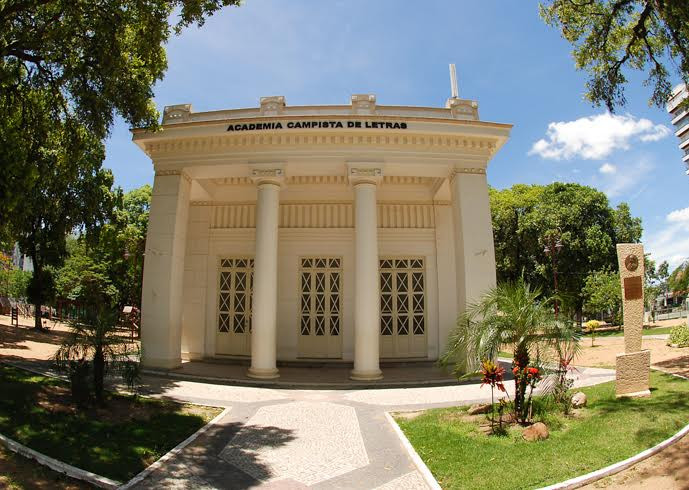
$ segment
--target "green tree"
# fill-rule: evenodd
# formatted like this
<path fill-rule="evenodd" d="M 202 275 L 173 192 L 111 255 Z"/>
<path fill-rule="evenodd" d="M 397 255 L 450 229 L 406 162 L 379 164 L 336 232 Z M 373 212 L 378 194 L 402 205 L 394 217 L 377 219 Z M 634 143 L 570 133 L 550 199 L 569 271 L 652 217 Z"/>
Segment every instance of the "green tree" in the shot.
<path fill-rule="evenodd" d="M 85 237 L 79 239 L 72 237 L 67 241 L 68 256 L 65 260 L 63 266 L 55 272 L 55 292 L 58 297 L 79 302 L 89 308 L 105 307 L 112 308 L 117 304 L 119 292 L 108 276 L 107 263 L 98 262 L 90 256 L 87 249 Z"/>
<path fill-rule="evenodd" d="M 613 324 L 619 324 L 621 319 L 621 314 L 622 302 L 620 278 L 618 273 L 609 271 L 597 271 L 588 275 L 585 280 L 582 292 L 584 299 L 584 311 L 591 316 L 595 316 L 608 313 L 612 314 Z"/>
<path fill-rule="evenodd" d="M 33 259 L 35 271 L 29 289 L 31 300 L 37 306 L 36 325 L 40 329 L 40 305 L 49 300 L 51 291 L 50 267 L 59 267 L 65 253 L 64 237 L 78 227 L 89 228 L 100 219 L 94 200 L 104 193 L 109 176 L 100 168 L 103 158 L 103 138 L 109 134 L 116 113 L 133 126 L 157 129 L 158 114 L 152 99 L 154 84 L 162 78 L 167 66 L 164 45 L 173 34 L 190 25 L 202 25 L 206 18 L 225 6 L 239 4 L 239 0 L 114 0 L 72 1 L 19 0 L 11 2 L 0 1 L 0 151 L 0 165 L 3 171 L 0 187 L 0 240 L 17 234 L 21 249 Z"/>
<path fill-rule="evenodd" d="M 573 45 L 573 55 L 577 69 L 587 71 L 588 77 L 586 97 L 597 106 L 603 104 L 612 112 L 616 107 L 625 105 L 624 87 L 627 82 L 627 71 L 634 70 L 645 72 L 648 77 L 644 83 L 653 88 L 650 102 L 664 109 L 672 90 L 671 78 L 677 76 L 689 83 L 689 4 L 684 0 L 549 0 L 540 6 L 541 17 L 550 25 L 560 29 L 563 37 Z"/>
<path fill-rule="evenodd" d="M 51 300 L 54 294 L 51 268 L 59 267 L 66 256 L 66 235 L 78 227 L 87 230 L 95 229 L 107 218 L 112 206 L 110 189 L 113 181 L 112 174 L 102 169 L 101 164 L 104 157 L 103 143 L 95 137 L 83 126 L 71 118 L 63 123 L 51 121 L 48 116 L 42 117 L 37 115 L 34 130 L 26 134 L 34 181 L 33 185 L 23 190 L 25 198 L 21 206 L 16 207 L 10 217 L 20 249 L 31 258 L 34 270 L 28 289 L 28 296 L 35 308 L 35 328 L 42 329 L 41 318 L 41 306 Z"/>
<path fill-rule="evenodd" d="M 678 266 L 670 275 L 668 279 L 668 286 L 671 291 L 676 292 L 681 292 L 689 290 L 689 259 Z"/>
<path fill-rule="evenodd" d="M 94 260 L 107 264 L 107 273 L 112 283 L 119 292 L 119 306 L 130 305 L 140 306 L 145 244 L 152 189 L 148 184 L 125 193 L 118 193 L 112 219 L 101 228 L 98 243 L 93 249 Z"/>
<path fill-rule="evenodd" d="M 491 205 L 496 254 L 496 265 L 498 281 L 515 280 L 523 275 L 529 283 L 540 288 L 548 295 L 554 295 L 553 266 L 557 266 L 558 278 L 558 295 L 566 310 L 575 312 L 580 319 L 584 301 L 582 290 L 586 277 L 597 271 L 617 268 L 615 244 L 622 242 L 638 242 L 642 232 L 640 219 L 631 217 L 628 206 L 624 203 L 615 208 L 611 207 L 605 194 L 592 188 L 576 184 L 554 183 L 546 186 L 532 185 L 517 185 L 509 189 L 491 192 Z M 561 247 L 554 259 L 543 251 L 552 236 L 560 241 Z"/>

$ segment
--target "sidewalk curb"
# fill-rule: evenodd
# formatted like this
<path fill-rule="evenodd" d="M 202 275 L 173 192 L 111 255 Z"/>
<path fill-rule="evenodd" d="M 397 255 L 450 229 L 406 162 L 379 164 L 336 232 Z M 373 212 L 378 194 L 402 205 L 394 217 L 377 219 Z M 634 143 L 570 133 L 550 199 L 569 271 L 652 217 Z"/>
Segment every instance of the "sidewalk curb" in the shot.
<path fill-rule="evenodd" d="M 173 457 L 178 454 L 187 446 L 204 433 L 230 412 L 231 407 L 227 407 L 223 411 L 202 427 L 168 452 L 156 461 L 143 470 L 126 483 L 118 487 L 118 490 L 126 490 L 131 488 L 142 481 L 166 462 Z"/>
<path fill-rule="evenodd" d="M 0 435 L 0 444 L 12 451 L 30 459 L 34 459 L 40 464 L 48 467 L 57 472 L 62 473 L 72 478 L 88 482 L 100 488 L 111 489 L 117 489 L 121 483 L 87 471 L 57 460 L 21 444 L 1 434 Z"/>
<path fill-rule="evenodd" d="M 539 489 L 540 490 L 565 490 L 575 489 L 604 478 L 618 473 L 652 456 L 673 445 L 689 433 L 689 423 L 671 437 L 661 442 L 655 446 L 639 453 L 629 458 L 596 471 Z M 669 373 L 659 369 L 653 368 L 655 370 L 689 381 L 686 377 L 673 373 Z"/>
<path fill-rule="evenodd" d="M 400 428 L 388 411 L 385 411 L 384 414 L 387 420 L 397 435 L 404 448 L 412 460 L 417 469 L 421 474 L 424 480 L 431 490 L 442 490 L 436 479 L 433 476 L 431 472 L 422 460 Z"/>

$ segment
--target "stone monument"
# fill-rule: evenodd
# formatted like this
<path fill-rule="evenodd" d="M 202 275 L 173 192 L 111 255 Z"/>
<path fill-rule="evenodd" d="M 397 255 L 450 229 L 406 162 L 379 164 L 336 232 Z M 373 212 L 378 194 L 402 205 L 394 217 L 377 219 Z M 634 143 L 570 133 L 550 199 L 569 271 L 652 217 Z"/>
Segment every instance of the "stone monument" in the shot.
<path fill-rule="evenodd" d="M 622 291 L 625 353 L 616 355 L 616 397 L 639 397 L 650 396 L 649 382 L 650 370 L 650 350 L 642 350 L 642 338 L 644 303 L 644 256 L 642 244 L 617 244 L 617 252 Z"/>

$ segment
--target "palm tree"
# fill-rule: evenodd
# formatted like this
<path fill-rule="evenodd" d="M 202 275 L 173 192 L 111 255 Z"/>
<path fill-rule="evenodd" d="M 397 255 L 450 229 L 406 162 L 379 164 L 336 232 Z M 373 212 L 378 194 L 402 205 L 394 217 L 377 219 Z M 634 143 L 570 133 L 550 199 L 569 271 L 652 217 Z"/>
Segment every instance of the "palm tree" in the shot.
<path fill-rule="evenodd" d="M 457 374 L 476 372 L 483 360 L 496 358 L 500 348 L 510 346 L 513 350 L 513 366 L 520 372 L 530 366 L 534 355 L 538 359 L 541 348 L 554 344 L 574 329 L 555 319 L 552 298 L 542 298 L 540 289 L 533 289 L 522 278 L 513 282 L 504 282 L 489 290 L 477 303 L 469 305 L 466 311 L 459 319 L 457 325 L 450 335 L 447 349 L 440 361 L 443 365 L 455 364 Z M 515 393 L 514 408 L 518 418 L 525 420 L 529 408 L 525 404 L 525 393 L 529 383 L 526 376 L 515 376 Z"/>

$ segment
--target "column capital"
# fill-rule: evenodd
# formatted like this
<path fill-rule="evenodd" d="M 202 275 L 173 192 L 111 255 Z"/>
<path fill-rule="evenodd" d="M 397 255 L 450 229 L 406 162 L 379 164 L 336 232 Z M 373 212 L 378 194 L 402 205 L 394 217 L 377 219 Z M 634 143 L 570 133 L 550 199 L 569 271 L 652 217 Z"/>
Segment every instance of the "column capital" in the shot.
<path fill-rule="evenodd" d="M 376 185 L 382 182 L 383 175 L 382 164 L 358 163 L 347 163 L 347 176 L 350 183 L 355 186 L 364 183 L 368 183 Z"/>
<path fill-rule="evenodd" d="M 250 166 L 250 178 L 256 185 L 269 184 L 277 185 L 281 187 L 284 186 L 285 174 L 284 165 L 280 164 L 255 164 Z"/>
<path fill-rule="evenodd" d="M 452 169 L 451 169 L 449 173 L 448 178 L 452 181 L 459 175 L 486 175 L 486 169 L 482 167 L 475 167 L 471 168 L 467 167 L 457 167 Z"/>
<path fill-rule="evenodd" d="M 179 176 L 181 177 L 188 182 L 191 183 L 191 178 L 184 171 L 180 170 L 156 170 L 155 172 L 155 176 Z"/>

